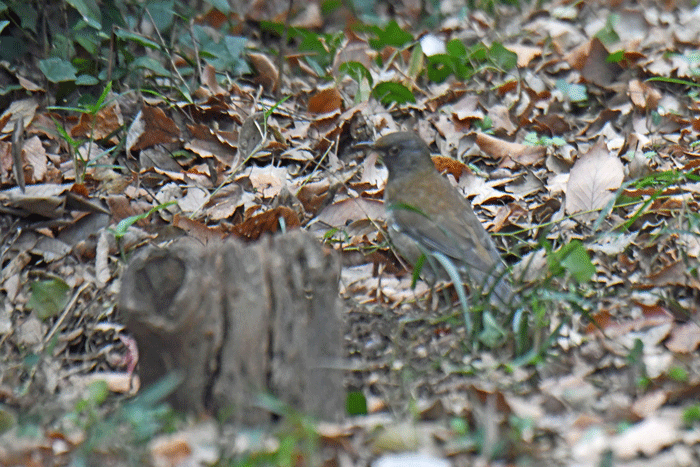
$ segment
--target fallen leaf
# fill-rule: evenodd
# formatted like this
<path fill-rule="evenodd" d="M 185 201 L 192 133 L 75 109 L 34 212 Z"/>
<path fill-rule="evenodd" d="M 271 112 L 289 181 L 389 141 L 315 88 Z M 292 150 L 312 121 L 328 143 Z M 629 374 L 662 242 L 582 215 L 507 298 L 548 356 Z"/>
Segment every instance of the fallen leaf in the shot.
<path fill-rule="evenodd" d="M 623 166 L 618 157 L 610 153 L 601 138 L 588 152 L 579 158 L 571 169 L 566 192 L 566 214 L 572 214 L 585 211 L 594 211 L 604 208 L 614 197 L 613 191 L 620 187 L 624 178 Z M 598 216 L 596 212 L 588 214 L 587 218 L 592 219 Z"/>

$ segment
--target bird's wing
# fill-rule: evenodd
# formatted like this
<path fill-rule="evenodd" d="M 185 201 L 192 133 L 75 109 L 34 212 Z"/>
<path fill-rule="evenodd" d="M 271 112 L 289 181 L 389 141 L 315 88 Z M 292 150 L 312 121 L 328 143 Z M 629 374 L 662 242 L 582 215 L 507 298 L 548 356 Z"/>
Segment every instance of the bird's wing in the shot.
<path fill-rule="evenodd" d="M 445 192 L 442 197 L 437 197 L 434 205 L 428 206 L 422 211 L 406 203 L 400 202 L 387 207 L 389 211 L 389 218 L 397 229 L 410 237 L 429 251 L 434 250 L 465 264 L 470 268 L 487 273 L 492 273 L 495 267 L 501 263 L 501 258 L 491 238 L 473 212 L 471 208 L 461 195 L 453 189 Z M 457 199 L 449 199 L 453 193 L 461 198 Z"/>
<path fill-rule="evenodd" d="M 407 201 L 416 199 L 416 191 L 419 193 L 426 189 L 419 180 L 414 186 L 405 186 L 402 194 L 395 197 L 399 199 L 387 207 L 389 220 L 395 228 L 412 239 L 427 251 L 437 251 L 454 260 L 456 264 L 466 266 L 467 272 L 472 279 L 487 290 L 493 287 L 494 293 L 503 303 L 510 303 L 513 297 L 512 289 L 504 275 L 505 265 L 492 239 L 472 210 L 471 206 L 458 191 L 451 186 L 447 180 L 440 179 L 444 181 L 430 180 L 433 196 L 431 204 L 425 205 L 423 211 Z"/>

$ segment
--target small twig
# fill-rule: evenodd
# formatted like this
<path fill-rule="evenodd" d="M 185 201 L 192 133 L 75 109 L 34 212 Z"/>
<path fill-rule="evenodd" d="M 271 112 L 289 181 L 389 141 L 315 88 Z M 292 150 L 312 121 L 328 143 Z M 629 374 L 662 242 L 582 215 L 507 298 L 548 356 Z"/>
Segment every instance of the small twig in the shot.
<path fill-rule="evenodd" d="M 19 116 L 15 122 L 15 127 L 12 136 L 12 148 L 11 150 L 13 162 L 13 173 L 17 183 L 22 193 L 25 193 L 25 185 L 22 155 L 22 148 L 24 140 L 24 120 L 23 116 Z"/>
<path fill-rule="evenodd" d="M 289 36 L 289 30 L 291 19 L 293 4 L 293 0 L 289 0 L 287 14 L 285 20 L 285 25 L 283 35 L 282 35 L 279 53 L 277 60 L 277 65 L 279 77 L 275 93 L 275 97 L 278 101 L 281 95 L 281 90 L 283 78 L 284 59 L 286 52 L 287 43 Z"/>
<path fill-rule="evenodd" d="M 196 80 L 195 82 L 200 82 L 203 75 L 203 71 L 201 65 L 201 61 L 199 55 L 198 41 L 196 39 L 193 29 L 193 25 L 194 19 L 190 19 L 188 25 L 191 38 L 194 49 L 194 53 L 197 73 Z"/>
<path fill-rule="evenodd" d="M 166 44 L 148 8 L 145 8 L 146 13 L 147 13 L 162 46 L 168 57 L 171 66 L 173 71 L 187 90 L 188 93 L 191 94 L 191 90 L 183 76 L 179 72 L 175 63 L 173 59 L 172 54 Z"/>
<path fill-rule="evenodd" d="M 42 352 L 46 346 L 51 340 L 62 324 L 65 319 L 72 310 L 79 297 L 89 284 L 88 282 L 85 282 L 75 293 L 61 315 L 45 338 L 41 348 Z"/>

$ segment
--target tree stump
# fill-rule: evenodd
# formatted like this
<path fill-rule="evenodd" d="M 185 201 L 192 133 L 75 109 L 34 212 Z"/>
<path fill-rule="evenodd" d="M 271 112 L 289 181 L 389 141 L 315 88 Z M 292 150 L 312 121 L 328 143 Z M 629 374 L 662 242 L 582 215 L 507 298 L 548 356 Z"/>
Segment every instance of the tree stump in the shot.
<path fill-rule="evenodd" d="M 136 339 L 139 350 L 139 374 L 143 385 L 151 384 L 172 371 L 178 371 L 185 379 L 169 400 L 177 409 L 197 412 L 230 413 L 234 421 L 256 424 L 269 419 L 271 415 L 254 404 L 259 393 L 271 393 L 295 409 L 327 419 L 338 419 L 343 412 L 344 396 L 340 367 L 343 339 L 338 290 L 340 261 L 334 252 L 323 247 L 308 232 L 294 231 L 281 235 L 264 238 L 252 245 L 230 240 L 205 247 L 189 239 L 164 249 L 149 246 L 131 260 L 122 278 L 119 307 L 125 314 L 127 327 Z"/>

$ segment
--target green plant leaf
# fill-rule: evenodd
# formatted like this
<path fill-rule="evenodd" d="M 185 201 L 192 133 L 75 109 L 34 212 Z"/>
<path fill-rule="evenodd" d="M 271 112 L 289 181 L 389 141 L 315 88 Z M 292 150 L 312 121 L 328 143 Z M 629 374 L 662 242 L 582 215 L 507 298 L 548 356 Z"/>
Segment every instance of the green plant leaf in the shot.
<path fill-rule="evenodd" d="M 388 105 L 393 102 L 400 104 L 408 102 L 416 102 L 414 95 L 407 87 L 399 83 L 391 82 L 381 82 L 374 87 L 371 94 L 384 105 Z"/>
<path fill-rule="evenodd" d="M 570 84 L 562 79 L 558 79 L 556 83 L 556 87 L 567 97 L 573 102 L 585 102 L 588 98 L 586 88 L 584 85 L 576 84 Z"/>
<path fill-rule="evenodd" d="M 76 85 L 85 86 L 93 86 L 98 85 L 100 81 L 96 77 L 86 74 L 81 74 L 83 75 L 78 76 L 75 82 Z"/>
<path fill-rule="evenodd" d="M 367 403 L 366 399 L 364 395 L 361 391 L 352 391 L 347 394 L 346 403 L 346 411 L 348 415 L 367 415 Z"/>
<path fill-rule="evenodd" d="M 360 83 L 363 78 L 367 79 L 371 87 L 373 84 L 373 80 L 371 74 L 367 68 L 359 62 L 353 61 L 349 61 L 341 64 L 338 69 L 341 74 L 349 76 L 357 82 Z"/>
<path fill-rule="evenodd" d="M 68 81 L 74 81 L 76 78 L 76 69 L 69 61 L 56 57 L 49 58 L 39 61 L 39 67 L 50 82 L 56 83 Z"/>
<path fill-rule="evenodd" d="M 624 58 L 624 50 L 620 50 L 613 53 L 609 54 L 605 61 L 608 63 L 620 63 Z"/>
<path fill-rule="evenodd" d="M 488 57 L 491 62 L 498 68 L 505 71 L 516 68 L 517 64 L 517 54 L 507 49 L 500 43 L 496 41 L 489 50 Z"/>
<path fill-rule="evenodd" d="M 98 30 L 102 28 L 101 22 L 102 16 L 100 12 L 100 9 L 95 0 L 66 0 L 66 2 L 78 11 L 81 15 L 84 21 L 91 27 Z"/>
<path fill-rule="evenodd" d="M 33 5 L 29 2 L 19 2 L 11 3 L 10 9 L 20 18 L 20 24 L 22 29 L 28 29 L 35 33 L 37 32 L 36 27 L 38 18 L 38 14 Z"/>
<path fill-rule="evenodd" d="M 467 48 L 461 40 L 457 39 L 452 39 L 446 43 L 446 53 L 452 57 L 465 58 L 467 57 Z"/>
<path fill-rule="evenodd" d="M 0 435 L 1 435 L 13 427 L 16 423 L 16 416 L 11 412 L 9 408 L 5 406 L 0 404 Z"/>
<path fill-rule="evenodd" d="M 153 71 L 156 75 L 161 76 L 170 76 L 170 72 L 159 62 L 151 57 L 145 56 L 139 57 L 131 63 L 131 66 L 136 69 L 141 68 Z"/>
<path fill-rule="evenodd" d="M 243 58 L 243 54 L 247 40 L 247 38 L 228 35 L 218 43 L 211 42 L 202 50 L 209 53 L 212 58 L 210 62 L 213 67 L 220 71 L 228 71 L 235 75 L 240 75 L 250 73 L 250 69 Z"/>
<path fill-rule="evenodd" d="M 41 320 L 54 316 L 63 310 L 69 301 L 69 296 L 70 288 L 63 280 L 56 278 L 45 280 L 37 281 L 30 284 L 31 295 L 27 304 L 27 308 L 35 311 Z"/>
<path fill-rule="evenodd" d="M 478 62 L 482 62 L 486 61 L 489 52 L 487 47 L 483 43 L 479 42 L 468 49 L 468 53 L 467 54 L 470 59 Z"/>
<path fill-rule="evenodd" d="M 160 50 L 162 48 L 158 43 L 138 34 L 131 32 L 122 28 L 117 28 L 115 31 L 115 36 L 125 41 L 129 41 L 134 42 L 140 45 L 156 50 Z"/>
<path fill-rule="evenodd" d="M 482 323 L 483 329 L 479 334 L 479 341 L 489 348 L 493 349 L 500 345 L 505 340 L 507 333 L 490 312 L 486 312 L 483 314 Z"/>
<path fill-rule="evenodd" d="M 616 13 L 610 13 L 606 20 L 606 24 L 601 30 L 596 33 L 594 37 L 598 38 L 602 43 L 607 44 L 611 44 L 619 41 L 620 37 L 615 30 L 615 26 L 620 23 L 620 15 Z"/>
<path fill-rule="evenodd" d="M 227 14 L 231 12 L 231 8 L 229 4 L 226 0 L 208 0 L 208 4 L 209 3 L 216 9 L 221 12 L 225 14 Z"/>
<path fill-rule="evenodd" d="M 695 404 L 684 409 L 682 416 L 684 424 L 688 427 L 691 427 L 698 422 L 700 422 L 700 404 Z"/>
<path fill-rule="evenodd" d="M 149 0 L 145 5 L 145 7 L 150 13 L 156 28 L 161 32 L 166 31 L 170 28 L 173 22 L 174 14 L 174 0 Z"/>
<path fill-rule="evenodd" d="M 177 203 L 174 201 L 170 201 L 165 203 L 155 206 L 148 211 L 137 215 L 131 216 L 121 220 L 115 227 L 113 230 L 116 238 L 119 239 L 123 237 L 128 229 L 132 225 L 140 220 L 145 219 L 153 213 L 159 210 L 163 209 Z"/>
<path fill-rule="evenodd" d="M 591 261 L 587 251 L 580 241 L 574 240 L 548 256 L 550 270 L 553 274 L 558 275 L 563 271 L 569 272 L 578 283 L 584 283 L 589 281 L 595 272 L 595 267 Z"/>
<path fill-rule="evenodd" d="M 443 82 L 446 79 L 455 71 L 454 63 L 455 59 L 451 56 L 446 54 L 436 54 L 426 58 L 426 70 L 428 77 L 432 82 L 439 83 Z"/>
<path fill-rule="evenodd" d="M 86 50 L 90 55 L 97 55 L 100 51 L 100 47 L 103 40 L 98 32 L 91 29 L 82 29 L 74 32 L 73 37 L 74 41 Z M 94 59 L 85 60 L 92 65 L 94 64 Z"/>
<path fill-rule="evenodd" d="M 680 79 L 675 78 L 659 77 L 652 77 L 644 81 L 651 82 L 655 81 L 669 83 L 686 85 L 689 86 L 700 87 L 700 83 L 696 83 L 691 81 Z"/>
<path fill-rule="evenodd" d="M 398 48 L 414 40 L 413 36 L 399 27 L 398 23 L 394 19 L 388 23 L 384 29 L 374 26 L 369 28 L 378 38 L 369 40 L 369 45 L 376 50 L 380 50 L 387 46 L 392 46 Z"/>

